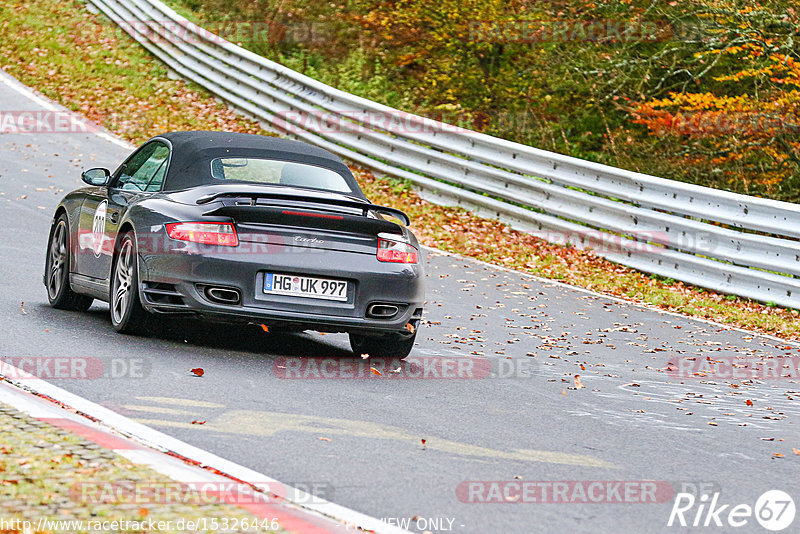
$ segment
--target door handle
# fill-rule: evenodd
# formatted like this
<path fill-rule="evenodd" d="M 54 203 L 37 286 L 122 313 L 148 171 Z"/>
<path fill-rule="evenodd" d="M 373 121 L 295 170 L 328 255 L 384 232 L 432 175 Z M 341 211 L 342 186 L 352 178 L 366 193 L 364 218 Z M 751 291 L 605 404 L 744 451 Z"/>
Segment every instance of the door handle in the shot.
<path fill-rule="evenodd" d="M 115 211 L 116 212 L 110 212 L 109 215 L 110 221 L 115 224 L 118 222 L 119 218 L 119 213 Z"/>

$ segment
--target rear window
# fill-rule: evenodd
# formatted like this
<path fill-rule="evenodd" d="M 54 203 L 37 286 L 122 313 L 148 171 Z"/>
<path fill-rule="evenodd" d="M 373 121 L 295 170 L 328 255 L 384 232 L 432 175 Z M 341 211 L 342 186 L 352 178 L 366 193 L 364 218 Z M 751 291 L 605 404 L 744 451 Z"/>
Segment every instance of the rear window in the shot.
<path fill-rule="evenodd" d="M 235 181 L 271 185 L 277 185 L 306 188 L 345 193 L 353 193 L 344 177 L 335 171 L 321 167 L 300 163 L 266 159 L 252 158 L 216 158 L 211 162 L 212 176 L 215 180 Z"/>

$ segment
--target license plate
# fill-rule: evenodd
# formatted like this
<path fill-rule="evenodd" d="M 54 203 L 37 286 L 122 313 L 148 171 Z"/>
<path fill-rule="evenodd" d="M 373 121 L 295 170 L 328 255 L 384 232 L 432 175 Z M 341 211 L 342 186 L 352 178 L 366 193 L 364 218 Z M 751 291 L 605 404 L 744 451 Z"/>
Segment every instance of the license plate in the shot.
<path fill-rule="evenodd" d="M 343 301 L 348 301 L 347 288 L 347 282 L 343 281 L 303 276 L 281 274 L 265 273 L 264 293 L 330 300 Z"/>

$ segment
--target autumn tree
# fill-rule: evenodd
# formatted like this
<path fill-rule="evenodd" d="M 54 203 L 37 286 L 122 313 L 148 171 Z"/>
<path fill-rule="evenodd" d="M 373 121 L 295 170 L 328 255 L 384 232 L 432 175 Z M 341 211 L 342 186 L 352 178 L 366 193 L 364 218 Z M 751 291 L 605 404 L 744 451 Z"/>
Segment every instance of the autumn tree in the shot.
<path fill-rule="evenodd" d="M 658 154 L 683 164 L 683 173 L 689 180 L 728 189 L 796 201 L 800 200 L 800 51 L 796 43 L 800 30 L 796 13 L 790 8 L 781 13 L 755 5 L 737 6 L 720 2 L 704 13 L 703 24 L 694 26 L 701 49 L 693 54 L 694 69 L 683 72 L 684 82 L 672 88 L 662 97 L 639 101 L 630 108 L 634 122 L 645 126 L 650 134 L 658 138 Z"/>

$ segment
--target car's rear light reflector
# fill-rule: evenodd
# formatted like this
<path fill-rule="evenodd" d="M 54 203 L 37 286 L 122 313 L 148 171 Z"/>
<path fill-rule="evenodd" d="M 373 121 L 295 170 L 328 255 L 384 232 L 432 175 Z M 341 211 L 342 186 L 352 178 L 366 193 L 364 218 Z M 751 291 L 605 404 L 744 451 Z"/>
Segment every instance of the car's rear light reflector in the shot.
<path fill-rule="evenodd" d="M 326 214 L 310 212 L 299 211 L 287 210 L 283 210 L 283 214 L 290 215 L 320 218 L 339 220 L 343 220 L 342 216 Z"/>
<path fill-rule="evenodd" d="M 229 223 L 195 222 L 180 222 L 178 223 L 166 223 L 166 231 L 170 238 L 178 240 L 187 241 L 211 245 L 236 247 L 240 243 L 233 224 Z"/>
<path fill-rule="evenodd" d="M 409 263 L 413 264 L 418 262 L 418 250 L 410 244 L 379 238 L 378 242 L 377 259 L 382 262 L 405 263 Z"/>

